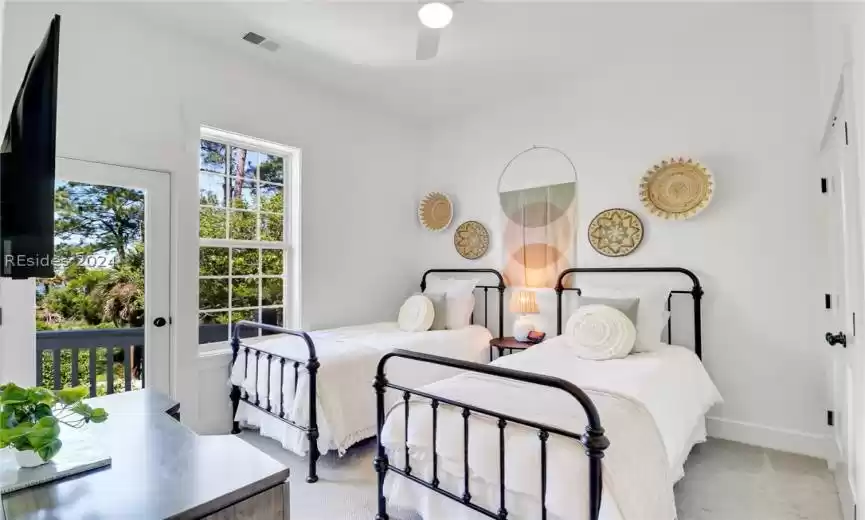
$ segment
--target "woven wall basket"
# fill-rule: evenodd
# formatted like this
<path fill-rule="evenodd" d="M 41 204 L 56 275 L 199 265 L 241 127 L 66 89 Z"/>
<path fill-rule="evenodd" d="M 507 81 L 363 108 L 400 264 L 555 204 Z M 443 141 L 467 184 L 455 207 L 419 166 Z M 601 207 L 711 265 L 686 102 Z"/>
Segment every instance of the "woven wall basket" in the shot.
<path fill-rule="evenodd" d="M 489 234 L 485 226 L 476 221 L 466 221 L 457 228 L 454 234 L 454 244 L 455 248 L 460 255 L 466 259 L 475 260 L 480 258 L 486 254 L 490 245 Z"/>
<path fill-rule="evenodd" d="M 698 162 L 684 158 L 670 158 L 648 170 L 642 179 L 640 186 L 640 198 L 644 205 L 652 214 L 667 219 L 687 219 L 696 215 L 706 208 L 712 199 L 714 190 L 714 182 L 712 174 Z"/>
<path fill-rule="evenodd" d="M 643 224 L 637 215 L 629 210 L 618 208 L 612 208 L 601 212 L 589 223 L 588 234 L 590 245 L 599 253 L 608 257 L 618 257 L 630 255 L 642 242 L 644 235 Z"/>
<path fill-rule="evenodd" d="M 447 228 L 451 223 L 453 216 L 453 205 L 450 199 L 446 194 L 438 192 L 431 192 L 425 196 L 418 206 L 418 216 L 421 223 L 425 228 L 431 231 L 441 231 Z"/>

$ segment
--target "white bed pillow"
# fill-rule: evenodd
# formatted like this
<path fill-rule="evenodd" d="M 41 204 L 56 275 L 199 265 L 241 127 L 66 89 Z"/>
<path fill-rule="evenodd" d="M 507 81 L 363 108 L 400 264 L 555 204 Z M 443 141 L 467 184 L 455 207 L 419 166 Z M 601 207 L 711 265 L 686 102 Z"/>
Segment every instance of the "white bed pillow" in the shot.
<path fill-rule="evenodd" d="M 640 301 L 638 297 L 626 297 L 622 298 L 604 297 L 591 296 L 583 294 L 579 296 L 579 307 L 590 305 L 604 305 L 615 308 L 623 312 L 636 326 L 639 316 L 639 305 Z"/>
<path fill-rule="evenodd" d="M 445 294 L 447 299 L 446 312 L 446 328 L 450 330 L 460 329 L 470 325 L 471 317 L 475 307 L 474 290 L 479 281 L 470 279 L 449 279 L 431 278 L 423 294 Z"/>
<path fill-rule="evenodd" d="M 666 309 L 666 298 L 667 292 L 654 288 L 645 288 L 625 289 L 602 287 L 589 287 L 582 290 L 582 296 L 594 298 L 639 298 L 639 305 L 636 325 L 637 337 L 633 350 L 635 352 L 648 352 L 656 350 L 664 346 L 662 335 L 670 314 Z"/>
<path fill-rule="evenodd" d="M 406 300 L 400 309 L 398 317 L 398 324 L 400 329 L 407 332 L 420 332 L 428 330 L 432 325 L 434 318 L 434 307 L 432 301 L 424 295 L 413 295 Z"/>
<path fill-rule="evenodd" d="M 569 319 L 566 326 L 565 333 L 568 343 L 578 357 L 590 360 L 603 360 L 624 358 L 633 350 L 637 334 L 636 328 L 630 318 L 618 309 L 605 305 L 593 305 L 582 305 Z"/>
<path fill-rule="evenodd" d="M 434 318 L 431 326 L 429 330 L 447 330 L 447 316 L 448 302 L 446 294 L 432 293 L 428 293 L 424 295 L 432 302 L 434 309 Z"/>
<path fill-rule="evenodd" d="M 649 315 L 644 317 L 641 325 L 643 330 L 642 335 L 638 327 L 638 340 L 634 350 L 636 352 L 651 352 L 667 346 L 665 333 L 671 313 L 664 308 L 659 312 L 654 312 Z"/>

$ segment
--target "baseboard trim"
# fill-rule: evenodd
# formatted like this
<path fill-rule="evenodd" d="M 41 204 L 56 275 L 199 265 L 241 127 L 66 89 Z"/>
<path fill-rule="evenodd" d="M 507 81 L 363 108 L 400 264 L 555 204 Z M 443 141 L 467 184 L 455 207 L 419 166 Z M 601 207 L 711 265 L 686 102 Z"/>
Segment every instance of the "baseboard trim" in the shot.
<path fill-rule="evenodd" d="M 738 442 L 751 445 L 833 461 L 833 443 L 830 435 L 821 435 L 791 430 L 776 428 L 750 423 L 715 417 L 707 417 L 707 430 L 710 437 Z"/>

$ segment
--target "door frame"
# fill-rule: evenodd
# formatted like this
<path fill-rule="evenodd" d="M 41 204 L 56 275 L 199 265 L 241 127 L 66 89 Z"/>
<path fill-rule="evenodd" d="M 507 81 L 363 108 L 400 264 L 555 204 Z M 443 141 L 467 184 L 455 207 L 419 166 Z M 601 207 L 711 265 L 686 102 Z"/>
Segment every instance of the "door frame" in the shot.
<path fill-rule="evenodd" d="M 92 184 L 124 187 L 143 190 L 145 194 L 145 234 L 147 229 L 162 229 L 167 234 L 164 239 L 154 243 L 155 248 L 145 252 L 145 284 L 148 272 L 164 271 L 166 280 L 163 286 L 154 284 L 145 290 L 145 364 L 146 386 L 171 396 L 175 393 L 173 373 L 175 369 L 173 362 L 174 346 L 171 315 L 171 287 L 173 274 L 171 268 L 172 231 L 171 210 L 171 177 L 169 172 L 97 161 L 57 156 L 56 178 Z M 156 316 L 164 316 L 169 322 L 157 332 L 151 321 Z M 124 171 L 123 183 L 111 183 L 111 177 L 117 173 L 117 168 Z M 164 201 L 164 206 L 155 207 L 148 203 L 154 199 Z M 153 348 L 156 343 L 163 343 L 167 348 Z M 72 174 L 62 175 L 64 171 Z"/>
<path fill-rule="evenodd" d="M 845 310 L 853 316 L 844 316 L 841 322 L 848 339 L 847 361 L 852 379 L 852 396 L 861 395 L 865 385 L 865 353 L 856 340 L 856 329 L 862 330 L 865 299 L 865 239 L 863 223 L 865 216 L 865 180 L 860 165 L 857 117 L 857 102 L 852 63 L 848 62 L 842 68 L 820 144 L 820 155 L 832 150 L 839 155 L 833 164 L 837 169 L 834 175 L 852 172 L 852 178 L 855 182 L 847 196 L 852 197 L 855 205 L 855 216 L 848 222 L 841 221 L 842 225 L 851 224 L 851 229 L 841 232 L 845 252 L 844 264 L 849 266 L 842 280 L 850 276 L 852 285 L 845 292 L 847 302 Z M 835 410 L 837 416 L 838 412 L 849 415 L 834 427 L 853 425 L 847 442 L 852 456 L 847 460 L 842 460 L 843 454 L 839 445 L 837 431 L 832 432 L 832 454 L 828 457 L 829 467 L 833 470 L 845 520 L 854 520 L 857 512 L 857 497 L 865 497 L 865 417 L 864 400 L 855 400 L 848 404 L 848 410 Z M 837 385 L 833 371 L 835 352 L 827 372 L 831 410 L 836 407 L 835 390 Z M 830 194 L 842 180 L 831 178 Z M 846 141 L 835 145 L 832 139 L 842 140 Z M 844 204 L 844 198 L 830 202 Z M 855 475 L 855 482 L 851 482 L 849 477 L 851 473 Z M 853 244 L 845 244 L 851 236 Z M 833 326 L 838 323 L 837 317 L 833 322 Z"/>

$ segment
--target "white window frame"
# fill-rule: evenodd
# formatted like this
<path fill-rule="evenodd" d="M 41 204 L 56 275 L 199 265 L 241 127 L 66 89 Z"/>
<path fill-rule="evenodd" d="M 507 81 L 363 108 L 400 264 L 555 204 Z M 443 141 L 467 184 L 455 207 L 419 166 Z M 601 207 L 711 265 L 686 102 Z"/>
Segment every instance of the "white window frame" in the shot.
<path fill-rule="evenodd" d="M 284 328 L 299 329 L 301 324 L 301 310 L 300 299 L 301 291 L 300 264 L 301 216 L 300 205 L 301 183 L 301 149 L 207 126 L 201 126 L 199 140 L 208 140 L 252 151 L 284 157 L 283 184 L 284 203 L 283 214 L 283 240 L 280 242 L 253 240 L 199 238 L 199 252 L 202 247 L 229 248 L 229 274 L 225 276 L 198 276 L 198 280 L 209 278 L 217 279 L 228 278 L 228 307 L 224 309 L 206 309 L 213 312 L 274 308 L 283 307 Z M 232 278 L 253 278 L 259 280 L 259 303 L 261 303 L 262 281 L 267 277 L 260 274 L 252 275 L 232 275 L 231 248 L 280 249 L 283 253 L 283 305 L 263 306 L 233 308 L 231 298 Z M 226 147 L 226 168 L 229 168 L 231 157 Z M 226 193 L 226 206 L 228 211 L 230 201 Z M 262 255 L 259 255 L 259 272 L 261 271 Z M 196 314 L 197 320 L 202 310 L 197 307 Z M 200 211 L 201 205 L 199 199 L 195 199 Z M 199 179 L 200 167 L 195 179 Z M 256 213 L 261 212 L 260 206 Z"/>

